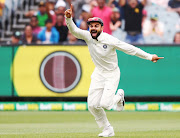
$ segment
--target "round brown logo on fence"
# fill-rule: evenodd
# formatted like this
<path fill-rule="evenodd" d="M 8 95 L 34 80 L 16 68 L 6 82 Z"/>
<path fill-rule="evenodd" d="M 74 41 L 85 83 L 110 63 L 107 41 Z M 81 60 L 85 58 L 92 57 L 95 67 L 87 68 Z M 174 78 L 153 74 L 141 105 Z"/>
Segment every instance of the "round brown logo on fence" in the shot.
<path fill-rule="evenodd" d="M 46 56 L 42 63 L 40 69 L 40 76 L 41 80 L 46 87 L 50 90 L 54 92 L 61 93 L 67 92 L 71 90 L 76 87 L 76 86 L 79 82 L 81 77 L 81 67 L 77 59 L 71 54 L 67 52 L 60 51 L 49 54 L 47 57 Z"/>

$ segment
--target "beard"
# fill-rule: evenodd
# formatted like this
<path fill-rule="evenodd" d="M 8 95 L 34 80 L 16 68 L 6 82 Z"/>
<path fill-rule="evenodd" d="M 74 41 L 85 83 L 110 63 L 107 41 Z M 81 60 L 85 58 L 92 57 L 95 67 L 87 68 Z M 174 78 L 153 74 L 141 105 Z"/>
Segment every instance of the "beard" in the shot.
<path fill-rule="evenodd" d="M 91 30 L 91 32 L 90 32 L 92 37 L 93 39 L 97 39 L 97 38 L 100 34 L 102 31 Z M 96 36 L 94 36 L 91 34 L 96 33 L 97 33 Z"/>

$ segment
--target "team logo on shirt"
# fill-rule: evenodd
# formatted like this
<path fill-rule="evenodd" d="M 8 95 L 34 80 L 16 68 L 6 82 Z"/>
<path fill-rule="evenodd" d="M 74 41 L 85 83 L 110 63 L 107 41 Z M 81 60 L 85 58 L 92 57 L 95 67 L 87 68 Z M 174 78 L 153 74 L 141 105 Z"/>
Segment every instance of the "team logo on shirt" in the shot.
<path fill-rule="evenodd" d="M 106 49 L 107 49 L 107 45 L 103 45 L 103 48 Z"/>

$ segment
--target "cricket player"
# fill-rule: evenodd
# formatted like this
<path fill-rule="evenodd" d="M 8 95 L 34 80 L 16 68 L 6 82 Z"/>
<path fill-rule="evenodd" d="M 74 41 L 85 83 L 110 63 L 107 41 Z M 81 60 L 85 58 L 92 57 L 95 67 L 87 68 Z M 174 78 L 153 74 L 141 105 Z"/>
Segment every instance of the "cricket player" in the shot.
<path fill-rule="evenodd" d="M 112 36 L 108 34 L 103 32 L 103 22 L 100 18 L 96 17 L 88 19 L 89 31 L 79 29 L 74 23 L 72 19 L 72 4 L 70 9 L 66 10 L 65 13 L 66 22 L 69 29 L 72 34 L 79 39 L 83 39 L 87 43 L 90 54 L 93 61 L 96 67 L 91 77 L 91 82 L 88 95 L 88 108 L 92 115 L 94 116 L 97 123 L 100 128 L 103 127 L 103 132 L 98 135 L 100 137 L 110 137 L 115 135 L 113 128 L 110 124 L 106 116 L 104 109 L 110 110 L 117 103 L 117 110 L 119 111 L 123 110 L 124 104 L 124 91 L 120 88 L 115 96 L 115 94 L 119 83 L 120 77 L 120 70 L 118 66 L 118 63 L 116 49 L 124 52 L 130 55 L 134 55 L 144 59 L 156 62 L 164 57 L 159 57 L 156 55 L 152 55 L 145 52 L 140 49 L 129 44 L 123 42 Z"/>

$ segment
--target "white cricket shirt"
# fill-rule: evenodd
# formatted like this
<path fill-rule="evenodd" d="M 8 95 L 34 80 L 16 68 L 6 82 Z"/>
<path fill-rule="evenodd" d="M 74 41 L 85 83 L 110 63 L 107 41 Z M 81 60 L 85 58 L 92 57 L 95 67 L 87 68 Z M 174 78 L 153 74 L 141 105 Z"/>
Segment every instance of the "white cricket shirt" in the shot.
<path fill-rule="evenodd" d="M 66 18 L 66 23 L 70 31 L 73 35 L 79 39 L 83 39 L 87 43 L 90 54 L 93 61 L 96 67 L 101 70 L 111 71 L 116 69 L 118 66 L 118 61 L 117 56 L 116 49 L 124 52 L 130 55 L 134 55 L 144 59 L 151 60 L 152 60 L 152 55 L 147 53 L 140 49 L 134 46 L 121 41 L 118 39 L 108 34 L 103 32 L 98 36 L 97 40 L 92 38 L 92 37 L 89 31 L 79 29 L 74 23 L 72 20 L 72 18 Z"/>

